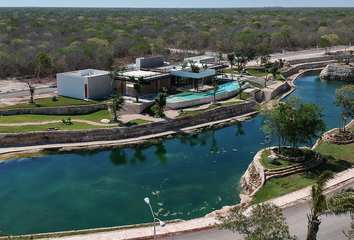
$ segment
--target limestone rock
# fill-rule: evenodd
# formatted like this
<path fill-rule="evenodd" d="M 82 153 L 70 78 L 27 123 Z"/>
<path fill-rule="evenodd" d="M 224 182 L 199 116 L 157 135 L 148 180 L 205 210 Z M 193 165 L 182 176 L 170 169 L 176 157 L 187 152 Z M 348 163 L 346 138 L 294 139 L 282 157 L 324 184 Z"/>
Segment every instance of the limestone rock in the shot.
<path fill-rule="evenodd" d="M 58 100 L 56 96 L 57 95 L 52 95 L 51 100 L 53 101 L 57 101 Z"/>
<path fill-rule="evenodd" d="M 269 154 L 268 159 L 270 162 L 270 163 L 274 164 L 278 163 L 277 158 L 279 158 L 275 155 L 270 155 Z"/>
<path fill-rule="evenodd" d="M 327 65 L 325 69 L 322 70 L 319 76 L 320 78 L 333 80 L 337 80 L 354 81 L 354 68 L 352 67 L 341 66 L 333 65 Z"/>
<path fill-rule="evenodd" d="M 109 124 L 110 122 L 110 120 L 108 119 L 103 119 L 102 118 L 101 123 L 105 124 Z"/>

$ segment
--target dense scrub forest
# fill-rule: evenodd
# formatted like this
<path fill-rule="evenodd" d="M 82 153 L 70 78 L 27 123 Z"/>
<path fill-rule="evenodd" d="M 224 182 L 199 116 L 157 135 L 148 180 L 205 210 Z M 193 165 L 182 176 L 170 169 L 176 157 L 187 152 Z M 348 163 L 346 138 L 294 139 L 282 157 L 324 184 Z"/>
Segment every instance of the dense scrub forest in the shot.
<path fill-rule="evenodd" d="M 56 73 L 86 68 L 111 69 L 115 61 L 119 58 L 128 57 L 132 58 L 157 54 L 163 54 L 167 60 L 171 56 L 167 48 L 172 48 L 229 53 L 244 47 L 268 48 L 273 52 L 285 50 L 303 49 L 315 47 L 318 39 L 325 35 L 336 36 L 330 44 L 345 44 L 354 43 L 354 8 L 263 8 L 241 9 L 156 9 L 102 8 L 98 9 L 90 8 L 0 8 L 0 78 L 5 78 L 11 76 L 39 76 L 52 75 Z"/>

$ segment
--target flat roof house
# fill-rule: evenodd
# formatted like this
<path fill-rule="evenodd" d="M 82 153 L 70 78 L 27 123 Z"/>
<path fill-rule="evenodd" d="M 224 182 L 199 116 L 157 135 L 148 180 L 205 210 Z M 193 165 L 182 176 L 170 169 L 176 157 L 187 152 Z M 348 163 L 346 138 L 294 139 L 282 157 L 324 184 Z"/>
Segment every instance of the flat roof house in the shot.
<path fill-rule="evenodd" d="M 92 69 L 83 70 L 61 73 L 57 74 L 57 89 L 58 95 L 74 98 L 81 99 L 96 99 L 104 97 L 108 97 L 112 90 L 112 80 L 109 76 L 107 71 L 98 70 Z"/>

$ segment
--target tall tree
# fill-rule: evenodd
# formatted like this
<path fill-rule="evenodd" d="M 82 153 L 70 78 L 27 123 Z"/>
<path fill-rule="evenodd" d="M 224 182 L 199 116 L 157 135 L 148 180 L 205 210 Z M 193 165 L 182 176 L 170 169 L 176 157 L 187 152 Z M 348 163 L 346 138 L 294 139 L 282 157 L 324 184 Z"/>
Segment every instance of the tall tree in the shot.
<path fill-rule="evenodd" d="M 283 215 L 282 210 L 278 207 L 274 205 L 270 204 L 259 204 L 254 206 L 250 212 L 249 216 L 246 216 L 246 212 L 247 208 L 241 205 L 236 205 L 238 206 L 232 208 L 226 216 L 219 216 L 218 218 L 221 222 L 221 224 L 217 226 L 221 229 L 227 229 L 240 234 L 247 240 L 293 240 L 297 239 L 296 236 L 291 236 L 289 232 L 289 228 Z"/>
<path fill-rule="evenodd" d="M 238 78 L 239 89 L 238 94 L 239 92 L 239 98 L 242 99 L 243 88 L 242 88 L 246 83 L 246 81 L 242 81 L 240 80 L 242 79 Z"/>
<path fill-rule="evenodd" d="M 279 142 L 279 149 L 281 152 L 282 148 L 287 142 L 292 145 L 293 155 L 297 152 L 299 144 L 311 144 L 313 140 L 319 138 L 326 128 L 322 118 L 323 116 L 322 112 L 323 108 L 311 102 L 304 102 L 298 97 L 290 97 L 288 101 L 274 104 L 272 105 L 266 105 L 270 103 L 267 103 L 255 108 L 261 112 L 259 113 L 266 118 L 261 129 L 266 133 L 277 134 Z"/>
<path fill-rule="evenodd" d="M 43 70 L 52 68 L 52 61 L 50 57 L 45 53 L 43 52 L 38 52 L 35 57 L 37 61 L 38 66 L 36 70 L 37 74 L 37 79 L 39 83 L 39 76 L 41 71 Z"/>
<path fill-rule="evenodd" d="M 340 117 L 343 119 L 344 123 L 343 131 L 346 132 L 346 124 L 348 119 L 350 118 L 354 118 L 354 85 L 350 84 L 351 85 L 345 85 L 338 89 L 336 89 L 336 98 L 337 100 L 333 102 L 336 106 L 341 108 Z"/>
<path fill-rule="evenodd" d="M 121 94 L 112 94 L 110 95 L 112 99 L 112 103 L 109 104 L 109 106 L 112 110 L 114 114 L 114 122 L 118 122 L 118 116 L 117 112 L 122 108 L 122 104 L 124 103 L 124 99 Z"/>
<path fill-rule="evenodd" d="M 272 50 L 269 43 L 261 43 L 255 46 L 254 47 L 254 48 L 256 52 L 256 57 L 259 58 L 260 62 L 260 66 L 261 66 L 269 61 L 271 57 L 270 55 L 272 52 Z"/>
<path fill-rule="evenodd" d="M 216 95 L 215 97 L 217 90 L 218 92 L 220 80 L 215 76 L 213 76 L 212 79 L 212 83 L 213 89 L 212 87 L 214 99 L 214 103 L 216 103 Z"/>
<path fill-rule="evenodd" d="M 160 91 L 158 95 L 155 99 L 155 103 L 158 109 L 157 114 L 157 116 L 162 117 L 164 116 L 163 109 L 166 105 L 167 101 L 166 102 L 167 94 L 167 89 L 162 89 L 164 90 Z"/>
<path fill-rule="evenodd" d="M 306 240 L 317 240 L 317 233 L 321 222 L 319 218 L 322 215 L 336 215 L 338 216 L 354 212 L 354 189 L 350 188 L 346 189 L 336 192 L 333 196 L 329 198 L 323 193 L 325 185 L 329 180 L 333 178 L 333 172 L 327 170 L 321 174 L 314 185 L 312 186 L 310 195 L 311 197 L 309 204 L 311 210 L 310 214 L 307 214 L 308 222 L 308 227 L 307 236 Z"/>
<path fill-rule="evenodd" d="M 232 68 L 235 63 L 235 54 L 233 53 L 229 53 L 228 55 L 227 53 L 227 58 L 230 64 L 231 68 L 232 71 Z"/>

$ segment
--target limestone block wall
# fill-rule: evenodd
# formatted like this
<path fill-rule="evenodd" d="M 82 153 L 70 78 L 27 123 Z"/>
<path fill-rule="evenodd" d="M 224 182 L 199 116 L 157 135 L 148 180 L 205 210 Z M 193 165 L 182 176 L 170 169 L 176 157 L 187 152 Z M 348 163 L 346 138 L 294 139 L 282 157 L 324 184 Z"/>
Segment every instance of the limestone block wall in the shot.
<path fill-rule="evenodd" d="M 301 64 L 294 67 L 286 71 L 281 73 L 284 78 L 286 78 L 295 74 L 299 73 L 300 70 L 309 69 L 317 68 L 321 68 L 325 67 L 329 64 L 331 64 L 335 62 L 334 60 L 328 60 L 330 61 L 317 62 Z"/>
<path fill-rule="evenodd" d="M 232 105 L 219 107 L 208 111 L 188 116 L 186 116 L 161 122 L 156 122 L 128 127 L 82 130 L 66 131 L 46 131 L 22 133 L 0 133 L 0 146 L 8 146 L 31 145 L 36 144 L 57 143 L 80 142 L 95 141 L 114 140 L 128 138 L 132 138 L 140 136 L 169 131 L 190 126 L 202 123 L 214 121 L 235 116 L 252 111 L 257 102 L 253 101 L 242 104 Z"/>
<path fill-rule="evenodd" d="M 0 110 L 0 115 L 6 116 L 11 115 L 28 114 L 49 115 L 74 115 L 87 114 L 95 112 L 99 110 L 107 110 L 109 106 L 105 103 L 99 103 L 101 104 L 83 105 L 73 106 L 51 107 L 44 107 L 21 109 L 16 109 Z"/>
<path fill-rule="evenodd" d="M 152 101 L 151 102 L 133 103 L 125 102 L 122 108 L 130 113 L 135 113 L 139 114 L 143 112 L 146 108 L 154 104 L 156 102 Z"/>
<path fill-rule="evenodd" d="M 286 82 L 284 82 L 284 83 L 280 85 L 271 91 L 263 91 L 264 97 L 267 101 L 268 100 L 272 99 L 280 94 L 281 94 L 287 91 L 291 88 L 289 84 Z"/>

